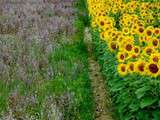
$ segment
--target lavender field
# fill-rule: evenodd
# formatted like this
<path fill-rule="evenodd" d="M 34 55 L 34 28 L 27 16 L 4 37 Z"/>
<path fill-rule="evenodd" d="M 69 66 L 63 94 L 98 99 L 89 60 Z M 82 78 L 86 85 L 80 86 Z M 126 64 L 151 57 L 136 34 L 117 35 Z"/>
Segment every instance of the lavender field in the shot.
<path fill-rule="evenodd" d="M 87 60 L 87 54 L 85 46 L 82 41 L 83 37 L 83 31 L 85 15 L 83 12 L 83 2 L 76 0 L 1 0 L 0 3 L 0 120 L 92 120 L 92 96 L 88 73 Z"/>

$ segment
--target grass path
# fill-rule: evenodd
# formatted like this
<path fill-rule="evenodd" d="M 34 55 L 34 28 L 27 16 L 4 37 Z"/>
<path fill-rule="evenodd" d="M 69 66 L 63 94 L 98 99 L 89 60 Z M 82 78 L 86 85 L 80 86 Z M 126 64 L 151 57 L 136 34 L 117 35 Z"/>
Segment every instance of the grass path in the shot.
<path fill-rule="evenodd" d="M 106 88 L 104 80 L 100 71 L 100 67 L 98 63 L 96 62 L 92 51 L 91 36 L 87 27 L 85 30 L 85 42 L 87 46 L 88 50 L 89 57 L 88 58 L 89 73 L 90 81 L 91 79 L 91 84 L 93 91 L 94 100 L 95 106 L 95 111 L 94 116 L 95 120 L 113 120 L 111 112 L 111 101 L 109 97 L 108 92 L 107 93 Z"/>

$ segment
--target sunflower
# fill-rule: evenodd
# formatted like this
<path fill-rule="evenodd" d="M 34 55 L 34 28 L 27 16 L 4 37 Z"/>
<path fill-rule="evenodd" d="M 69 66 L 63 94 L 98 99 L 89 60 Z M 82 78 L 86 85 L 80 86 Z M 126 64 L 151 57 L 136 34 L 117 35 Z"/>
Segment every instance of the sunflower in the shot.
<path fill-rule="evenodd" d="M 153 28 L 154 27 L 150 26 L 146 28 L 145 31 L 145 36 L 149 37 L 153 35 Z"/>
<path fill-rule="evenodd" d="M 155 47 L 153 48 L 158 48 L 159 46 L 159 44 L 160 40 L 157 38 L 153 38 L 150 42 L 151 46 Z"/>
<path fill-rule="evenodd" d="M 150 46 L 146 46 L 148 47 L 145 47 L 144 52 L 145 55 L 149 55 L 149 56 L 153 53 L 155 52 L 154 48 Z"/>
<path fill-rule="evenodd" d="M 109 41 L 109 50 L 112 52 L 116 51 L 118 48 L 118 44 L 115 42 L 111 41 L 110 43 Z"/>
<path fill-rule="evenodd" d="M 129 54 L 129 59 L 131 59 L 135 60 L 138 56 L 138 55 L 132 52 L 130 53 Z"/>
<path fill-rule="evenodd" d="M 150 42 L 152 42 L 150 41 L 154 38 L 151 36 L 144 36 L 144 39 L 147 44 Z"/>
<path fill-rule="evenodd" d="M 118 60 L 118 62 L 125 62 L 126 58 L 127 58 L 127 54 L 123 52 L 118 52 L 117 58 Z"/>
<path fill-rule="evenodd" d="M 136 64 L 135 72 L 141 74 L 141 75 L 145 75 L 146 71 L 146 65 L 147 63 L 142 60 L 140 60 L 136 61 L 136 62 L 135 66 Z"/>
<path fill-rule="evenodd" d="M 118 64 L 118 65 L 117 69 L 119 74 L 122 76 L 123 76 L 127 75 L 128 71 L 127 73 L 127 65 L 125 64 Z"/>
<path fill-rule="evenodd" d="M 118 10 L 115 6 L 113 9 L 112 7 L 112 11 L 115 15 L 118 11 Z"/>
<path fill-rule="evenodd" d="M 141 26 L 138 26 L 137 31 L 136 31 L 139 35 L 143 35 L 145 28 Z"/>
<path fill-rule="evenodd" d="M 155 36 L 159 36 L 160 34 L 160 28 L 154 28 L 154 34 Z"/>
<path fill-rule="evenodd" d="M 122 3 L 119 5 L 119 9 L 123 12 L 124 12 L 126 8 L 126 4 Z"/>
<path fill-rule="evenodd" d="M 123 27 L 122 30 L 122 31 L 124 35 L 129 35 L 130 31 L 131 30 L 127 27 Z"/>
<path fill-rule="evenodd" d="M 103 27 L 105 25 L 105 21 L 104 20 L 100 20 L 99 22 L 99 26 Z"/>
<path fill-rule="evenodd" d="M 149 75 L 153 77 L 157 77 L 159 75 L 160 69 L 159 65 L 157 63 L 151 62 L 147 64 L 147 68 L 148 74 Z"/>
<path fill-rule="evenodd" d="M 124 38 L 124 36 L 123 35 L 119 35 L 117 40 L 119 43 L 123 42 Z"/>
<path fill-rule="evenodd" d="M 129 53 L 130 52 L 132 52 L 134 46 L 133 45 L 133 44 L 128 42 L 128 44 L 127 42 L 124 46 L 124 50 Z"/>
<path fill-rule="evenodd" d="M 101 17 L 97 17 L 98 26 L 102 29 L 105 27 L 107 20 L 105 16 L 99 16 Z"/>
<path fill-rule="evenodd" d="M 143 18 L 145 18 L 148 14 L 149 13 L 145 10 L 141 10 L 140 12 L 140 16 Z"/>
<path fill-rule="evenodd" d="M 128 2 L 128 5 L 130 13 L 133 13 L 137 7 L 137 2 L 135 1 L 130 1 L 132 2 Z"/>
<path fill-rule="evenodd" d="M 109 33 L 109 31 L 104 31 L 104 37 L 105 41 L 106 41 L 110 40 Z"/>
<path fill-rule="evenodd" d="M 104 32 L 101 32 L 100 35 L 100 39 L 103 40 L 104 40 L 105 37 Z"/>
<path fill-rule="evenodd" d="M 131 27 L 131 33 L 134 34 L 138 33 L 138 26 L 139 28 L 138 24 L 133 23 L 133 25 Z"/>
<path fill-rule="evenodd" d="M 160 53 L 153 53 L 155 54 L 151 54 L 150 58 L 150 62 L 151 61 L 155 63 L 158 63 L 160 60 Z"/>
<path fill-rule="evenodd" d="M 91 22 L 91 26 L 92 28 L 96 28 L 97 26 L 97 22 L 93 20 Z"/>
<path fill-rule="evenodd" d="M 129 43 L 135 44 L 134 43 L 134 37 L 132 36 L 125 36 L 126 41 Z"/>
<path fill-rule="evenodd" d="M 117 34 L 117 31 L 113 30 L 111 33 L 111 38 L 115 38 Z"/>
<path fill-rule="evenodd" d="M 129 73 L 131 73 L 135 72 L 135 63 L 134 62 L 131 62 L 127 63 L 127 69 Z"/>
<path fill-rule="evenodd" d="M 134 53 L 138 55 L 139 53 L 140 55 L 141 50 L 139 46 L 134 46 L 133 51 Z"/>

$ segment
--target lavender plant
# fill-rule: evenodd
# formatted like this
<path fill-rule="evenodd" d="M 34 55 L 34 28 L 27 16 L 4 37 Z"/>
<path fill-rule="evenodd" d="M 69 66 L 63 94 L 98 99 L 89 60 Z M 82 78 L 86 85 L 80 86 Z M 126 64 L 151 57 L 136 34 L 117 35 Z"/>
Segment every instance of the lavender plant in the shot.
<path fill-rule="evenodd" d="M 0 103 L 6 104 L 7 108 L 4 107 L 9 115 L 1 114 L 0 118 L 3 116 L 4 119 L 32 119 L 24 112 L 30 113 L 31 109 L 35 108 L 34 106 L 38 106 L 40 97 L 35 93 L 34 93 L 31 87 L 38 90 L 42 89 L 37 87 L 41 86 L 45 81 L 51 80 L 56 75 L 55 71 L 58 71 L 59 67 L 53 67 L 50 63 L 48 59 L 49 55 L 61 47 L 61 43 L 70 42 L 69 38 L 75 31 L 73 26 L 75 9 L 73 8 L 74 0 L 1 0 L 0 3 L 0 84 L 5 85 L 6 97 L 0 95 Z M 60 115 L 57 119 L 61 118 L 61 113 L 57 113 L 57 110 L 54 110 L 47 114 L 49 114 L 56 111 L 56 115 Z M 44 101 L 40 101 L 46 104 L 51 104 L 54 106 L 58 106 L 53 103 L 48 103 Z M 52 119 L 52 115 L 45 115 Z M 5 109 L 0 108 L 0 113 Z M 38 111 L 38 113 L 42 113 L 45 111 Z M 20 96 L 22 92 L 24 96 Z M 42 109 L 46 109 L 45 105 Z M 27 89 L 26 91 L 22 89 Z M 37 119 L 42 119 L 41 117 Z M 21 93 L 18 91 L 21 90 Z"/>

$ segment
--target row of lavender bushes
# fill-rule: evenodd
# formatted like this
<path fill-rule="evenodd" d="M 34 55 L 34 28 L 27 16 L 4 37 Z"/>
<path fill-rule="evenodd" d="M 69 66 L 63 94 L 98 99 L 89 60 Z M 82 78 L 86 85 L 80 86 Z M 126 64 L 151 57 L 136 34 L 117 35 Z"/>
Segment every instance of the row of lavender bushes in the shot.
<path fill-rule="evenodd" d="M 26 0 L 18 2 L 20 0 L 7 0 L 7 2 L 5 1 L 0 4 L 0 78 L 5 81 L 9 81 L 13 79 L 19 79 L 23 80 L 26 84 L 30 84 L 36 80 L 39 75 L 42 78 L 49 79 L 54 70 L 51 69 L 48 63 L 47 59 L 50 52 L 57 48 L 59 45 L 57 41 L 59 36 L 66 34 L 72 34 L 74 31 L 72 24 L 74 19 L 74 15 L 75 9 L 72 8 L 73 0 L 37 0 L 39 1 L 33 0 Z M 48 74 L 44 72 L 42 73 L 39 71 L 46 71 Z"/>
<path fill-rule="evenodd" d="M 61 48 L 62 45 L 67 44 L 71 42 L 70 38 L 76 31 L 73 26 L 75 15 L 76 10 L 73 6 L 75 2 L 74 0 L 2 0 L 0 3 L 0 90 L 0 118 L 7 119 L 26 119 L 30 120 L 36 118 L 27 117 L 26 112 L 24 111 L 27 107 L 32 106 L 39 104 L 38 93 L 32 89 L 42 85 L 44 81 L 48 81 L 56 76 L 59 72 L 59 68 L 55 67 L 51 65 L 48 58 L 50 54 L 57 50 Z M 51 120 L 55 119 L 59 120 L 63 119 L 63 115 L 57 106 L 57 104 L 61 106 L 65 104 L 64 106 L 68 106 L 68 104 L 72 101 L 69 93 L 64 94 L 59 97 L 48 96 L 44 105 L 43 116 L 46 116 L 46 119 Z M 37 109 L 33 111 L 39 111 L 39 109 L 35 107 L 30 107 Z M 36 112 L 32 114 L 37 114 L 41 112 Z M 22 92 L 23 96 L 20 95 Z M 28 111 L 31 112 L 32 110 Z"/>

